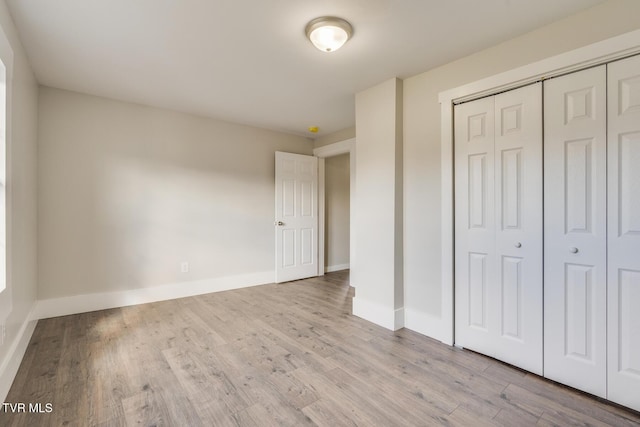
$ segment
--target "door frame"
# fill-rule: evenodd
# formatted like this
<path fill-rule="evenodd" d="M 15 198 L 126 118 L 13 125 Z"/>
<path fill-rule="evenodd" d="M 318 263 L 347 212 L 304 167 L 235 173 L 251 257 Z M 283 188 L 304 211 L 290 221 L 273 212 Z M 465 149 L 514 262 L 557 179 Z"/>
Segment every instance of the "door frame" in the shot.
<path fill-rule="evenodd" d="M 453 107 L 456 104 L 494 94 L 590 67 L 602 64 L 640 53 L 640 29 L 554 56 L 505 72 L 439 93 L 439 100 L 441 107 L 441 264 L 442 295 L 441 300 L 441 318 L 428 327 L 430 336 L 450 345 L 454 344 L 454 203 Z"/>
<path fill-rule="evenodd" d="M 313 149 L 313 155 L 318 157 L 318 267 L 319 265 L 318 275 L 322 277 L 325 273 L 325 262 L 324 258 L 325 246 L 325 228 L 326 224 L 325 211 L 325 158 L 345 154 L 350 154 L 350 204 L 349 208 L 350 216 L 349 221 L 350 225 L 349 242 L 349 262 L 352 266 L 355 257 L 354 250 L 354 219 L 356 163 L 356 139 L 355 137 Z"/>

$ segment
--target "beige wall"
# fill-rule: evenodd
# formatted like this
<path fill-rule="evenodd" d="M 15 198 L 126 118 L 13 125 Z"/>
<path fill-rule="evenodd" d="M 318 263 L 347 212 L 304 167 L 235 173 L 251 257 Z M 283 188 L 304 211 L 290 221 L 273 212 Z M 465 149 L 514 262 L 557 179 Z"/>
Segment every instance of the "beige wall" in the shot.
<path fill-rule="evenodd" d="M 353 138 L 356 136 L 355 127 L 352 127 L 326 135 L 322 137 L 317 138 L 314 142 L 314 148 L 317 148 L 331 144 Z"/>
<path fill-rule="evenodd" d="M 42 87 L 39 102 L 39 280 L 38 297 L 42 299 L 102 292 L 128 290 L 182 282 L 267 272 L 274 270 L 274 154 L 277 150 L 311 155 L 313 143 L 308 139 L 175 112 Z M 180 273 L 180 264 L 183 260 L 190 263 L 190 273 Z"/>
<path fill-rule="evenodd" d="M 402 81 L 393 78 L 356 95 L 356 173 L 354 217 L 355 252 L 357 258 L 351 260 L 351 282 L 358 288 L 353 303 L 353 313 L 359 316 L 389 328 L 396 329 L 402 326 L 397 322 L 396 309 L 402 308 L 402 217 L 401 213 L 402 191 Z"/>
<path fill-rule="evenodd" d="M 349 264 L 350 234 L 350 158 L 349 153 L 337 156 L 325 158 L 325 267 L 335 270 L 335 266 L 343 266 Z"/>
<path fill-rule="evenodd" d="M 640 28 L 640 0 L 613 0 L 491 48 L 413 77 L 404 80 L 404 243 L 405 309 L 435 317 L 440 316 L 441 292 L 440 269 L 441 258 L 440 239 L 440 107 L 438 101 L 439 92 L 573 49 Z"/>
<path fill-rule="evenodd" d="M 10 295 L 11 312 L 0 312 L 0 321 L 6 319 L 6 336 L 4 344 L 0 346 L 0 366 L 6 367 L 5 362 L 10 363 L 8 351 L 17 338 L 19 330 L 27 320 L 36 296 L 37 271 L 36 267 L 37 195 L 36 189 L 37 175 L 37 109 L 38 87 L 8 11 L 4 2 L 0 2 L 0 27 L 5 34 L 13 51 L 13 67 L 9 91 L 8 130 L 10 135 L 8 147 L 7 172 L 8 198 L 9 249 L 7 270 L 8 276 L 8 289 L 4 295 Z M 0 398 L 4 397 L 11 374 L 3 369 L 0 373 Z"/>

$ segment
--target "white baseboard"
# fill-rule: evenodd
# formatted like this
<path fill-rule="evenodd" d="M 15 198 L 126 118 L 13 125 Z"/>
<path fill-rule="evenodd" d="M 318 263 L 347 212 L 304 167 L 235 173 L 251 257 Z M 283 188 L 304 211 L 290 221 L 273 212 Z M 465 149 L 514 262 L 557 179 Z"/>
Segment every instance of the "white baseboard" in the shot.
<path fill-rule="evenodd" d="M 35 307 L 35 303 L 31 312 L 20 328 L 17 335 L 13 341 L 5 358 L 0 365 L 0 402 L 5 402 L 8 393 L 15 378 L 35 328 L 37 321 L 32 319 Z"/>
<path fill-rule="evenodd" d="M 450 332 L 451 330 L 451 325 L 444 325 L 445 320 L 440 317 L 435 316 L 409 308 L 405 308 L 405 326 L 406 328 L 440 341 L 445 344 L 449 345 L 453 345 Z"/>
<path fill-rule="evenodd" d="M 353 297 L 353 314 L 366 320 L 393 331 L 403 328 L 404 326 L 404 308 L 394 309 L 378 303 L 365 300 L 361 298 Z"/>
<path fill-rule="evenodd" d="M 348 263 L 344 264 L 341 264 L 329 266 L 325 267 L 325 273 L 339 271 L 348 269 L 350 268 L 350 264 Z"/>
<path fill-rule="evenodd" d="M 274 282 L 275 271 L 266 271 L 257 273 L 185 282 L 132 290 L 79 295 L 41 300 L 37 301 L 35 310 L 33 314 L 33 319 L 41 319 L 134 305 L 180 298 L 265 284 Z"/>

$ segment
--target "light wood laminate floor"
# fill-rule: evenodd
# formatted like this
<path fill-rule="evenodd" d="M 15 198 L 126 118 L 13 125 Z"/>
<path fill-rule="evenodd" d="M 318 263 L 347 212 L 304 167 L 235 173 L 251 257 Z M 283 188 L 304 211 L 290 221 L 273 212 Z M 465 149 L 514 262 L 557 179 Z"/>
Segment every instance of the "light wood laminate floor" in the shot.
<path fill-rule="evenodd" d="M 539 425 L 639 425 L 640 415 L 474 353 L 453 348 L 407 330 L 391 332 L 351 315 L 352 290 L 348 287 L 348 272 L 335 272 L 320 278 L 248 288 L 169 301 L 42 320 L 37 326 L 6 402 L 51 403 L 54 411 L 40 414 L 11 414 L 0 411 L 0 426 L 301 426 L 310 425 L 333 426 L 503 425 L 514 426 Z"/>

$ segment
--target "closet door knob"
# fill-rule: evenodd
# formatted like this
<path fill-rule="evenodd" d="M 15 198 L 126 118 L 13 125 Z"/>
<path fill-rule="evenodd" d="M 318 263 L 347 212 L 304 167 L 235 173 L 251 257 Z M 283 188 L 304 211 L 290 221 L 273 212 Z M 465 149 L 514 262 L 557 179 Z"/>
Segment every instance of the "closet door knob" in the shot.
<path fill-rule="evenodd" d="M 578 253 L 579 251 L 577 247 L 572 247 L 571 249 L 570 247 L 570 252 L 574 254 Z"/>
<path fill-rule="evenodd" d="M 523 245 L 519 242 L 516 242 L 514 246 L 517 248 L 519 248 Z"/>

